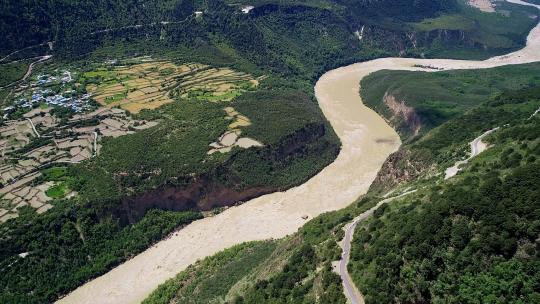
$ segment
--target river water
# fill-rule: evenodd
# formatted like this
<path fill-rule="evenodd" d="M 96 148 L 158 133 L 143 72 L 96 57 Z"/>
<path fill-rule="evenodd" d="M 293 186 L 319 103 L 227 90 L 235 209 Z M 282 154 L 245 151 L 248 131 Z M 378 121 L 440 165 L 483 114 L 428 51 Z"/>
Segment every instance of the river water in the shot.
<path fill-rule="evenodd" d="M 422 70 L 418 65 L 450 69 L 486 68 L 504 65 L 540 61 L 540 26 L 536 26 L 528 36 L 527 46 L 520 51 L 482 61 L 430 59 L 384 58 L 339 68 L 328 72 L 321 77 L 314 88 L 320 107 L 341 140 L 342 148 L 336 160 L 304 184 L 286 191 L 268 194 L 231 208 L 216 216 L 196 221 L 128 261 L 105 274 L 83 285 L 62 299 L 57 303 L 139 303 L 159 285 L 197 261 L 239 243 L 249 241 L 283 237 L 294 232 L 307 221 L 302 218 L 308 215 L 308 220 L 322 213 L 344 208 L 367 191 L 386 158 L 399 147 L 400 141 L 396 132 L 375 112 L 363 105 L 359 92 L 359 81 L 370 73 L 383 69 L 404 70 Z M 507 0 L 514 3 L 525 4 L 518 0 Z"/>

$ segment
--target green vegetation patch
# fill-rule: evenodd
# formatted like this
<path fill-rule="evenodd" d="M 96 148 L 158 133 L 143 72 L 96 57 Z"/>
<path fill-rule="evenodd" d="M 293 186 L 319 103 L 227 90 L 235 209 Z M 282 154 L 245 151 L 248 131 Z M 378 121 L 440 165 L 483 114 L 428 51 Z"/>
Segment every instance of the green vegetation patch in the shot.
<path fill-rule="evenodd" d="M 430 31 L 442 29 L 445 30 L 461 30 L 466 31 L 474 29 L 475 25 L 474 21 L 462 15 L 444 15 L 439 17 L 435 18 L 426 19 L 418 23 L 413 24 L 413 26 L 416 30 L 423 31 Z"/>
<path fill-rule="evenodd" d="M 64 183 L 59 183 L 52 186 L 48 189 L 45 192 L 46 195 L 54 199 L 59 199 L 65 197 L 66 193 L 69 192 L 69 189 L 68 189 L 66 184 Z"/>
<path fill-rule="evenodd" d="M 66 176 L 68 172 L 68 171 L 67 167 L 53 167 L 42 170 L 41 172 L 46 182 L 47 181 L 56 181 L 63 180 Z"/>
<path fill-rule="evenodd" d="M 484 101 L 494 97 L 504 91 L 540 85 L 540 64 L 535 63 L 531 64 L 505 66 L 491 69 L 469 70 L 461 70 L 434 72 L 388 71 L 380 71 L 363 78 L 361 85 L 361 91 L 362 99 L 368 106 L 392 121 L 399 133 L 406 138 L 412 134 L 409 123 L 395 116 L 384 102 L 384 95 L 392 95 L 399 102 L 403 101 L 407 106 L 412 107 L 420 119 L 421 127 L 421 132 L 426 132 L 452 118 L 480 105 Z"/>
<path fill-rule="evenodd" d="M 0 64 L 0 87 L 3 87 L 23 78 L 28 68 L 28 64 L 27 61 L 20 61 L 14 62 L 4 64 Z"/>
<path fill-rule="evenodd" d="M 107 80 L 114 79 L 115 79 L 116 73 L 110 70 L 104 69 L 106 68 L 99 68 L 99 69 L 93 71 L 89 71 L 82 74 L 86 78 L 109 79 Z"/>
<path fill-rule="evenodd" d="M 201 303 L 224 302 L 230 289 L 257 266 L 264 262 L 276 248 L 276 242 L 272 241 L 245 243 L 225 250 L 198 263 L 189 267 L 180 273 L 174 278 L 159 286 L 143 303 L 146 304 L 170 303 L 171 299 L 180 303 Z"/>
<path fill-rule="evenodd" d="M 118 93 L 111 96 L 105 98 L 105 103 L 108 104 L 114 103 L 114 102 L 122 100 L 126 98 L 127 96 L 127 91 L 119 93 Z"/>
<path fill-rule="evenodd" d="M 254 92 L 246 93 L 240 97 L 234 100 L 231 104 L 236 110 L 250 118 L 253 124 L 243 129 L 243 134 L 267 144 L 277 143 L 284 136 L 294 132 L 309 124 L 321 122 L 325 120 L 317 105 L 310 96 L 302 92 L 295 90 L 281 89 L 283 90 L 261 90 Z"/>

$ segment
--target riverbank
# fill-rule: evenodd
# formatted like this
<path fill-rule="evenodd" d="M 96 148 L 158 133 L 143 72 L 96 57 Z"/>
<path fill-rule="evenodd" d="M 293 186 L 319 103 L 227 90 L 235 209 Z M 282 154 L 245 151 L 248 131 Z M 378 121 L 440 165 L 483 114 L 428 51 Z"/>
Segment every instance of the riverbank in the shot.
<path fill-rule="evenodd" d="M 233 245 L 247 241 L 279 238 L 294 232 L 305 223 L 305 217 L 312 218 L 324 212 L 341 209 L 366 192 L 386 158 L 399 147 L 400 141 L 396 132 L 375 112 L 363 105 L 359 93 L 360 80 L 367 75 L 380 69 L 391 69 L 422 70 L 421 66 L 436 67 L 440 69 L 472 69 L 493 67 L 503 65 L 540 61 L 540 27 L 536 26 L 530 33 L 526 47 L 517 52 L 483 61 L 393 58 L 386 58 L 355 64 L 328 72 L 322 76 L 316 84 L 315 91 L 320 107 L 342 142 L 342 149 L 336 160 L 318 174 L 302 185 L 283 192 L 274 193 L 254 199 L 240 206 L 231 208 L 217 216 L 194 222 L 165 240 L 102 276 L 80 287 L 58 302 L 66 303 L 139 303 L 158 285 L 196 261 Z"/>

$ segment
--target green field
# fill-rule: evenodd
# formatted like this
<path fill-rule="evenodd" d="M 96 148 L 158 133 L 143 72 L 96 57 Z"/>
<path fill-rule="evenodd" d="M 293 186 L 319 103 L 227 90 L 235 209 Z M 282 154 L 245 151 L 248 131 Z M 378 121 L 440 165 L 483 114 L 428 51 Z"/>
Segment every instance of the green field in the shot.
<path fill-rule="evenodd" d="M 66 194 L 69 190 L 66 185 L 66 184 L 63 183 L 59 183 L 49 188 L 45 193 L 48 197 L 50 197 L 54 199 L 59 199 L 65 197 Z"/>

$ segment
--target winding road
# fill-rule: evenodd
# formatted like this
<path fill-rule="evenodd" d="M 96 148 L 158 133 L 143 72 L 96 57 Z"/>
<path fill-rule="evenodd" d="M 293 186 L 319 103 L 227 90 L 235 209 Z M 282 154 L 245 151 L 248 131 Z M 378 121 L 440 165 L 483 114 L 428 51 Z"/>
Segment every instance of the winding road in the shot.
<path fill-rule="evenodd" d="M 499 127 L 495 128 L 487 131 L 482 134 L 469 143 L 471 152 L 468 158 L 464 160 L 457 161 L 453 166 L 446 169 L 444 178 L 445 180 L 454 176 L 459 172 L 461 165 L 466 164 L 470 160 L 475 157 L 482 152 L 487 148 L 486 144 L 482 142 L 482 139 L 493 132 L 499 129 Z"/>
<path fill-rule="evenodd" d="M 342 280 L 345 294 L 351 304 L 363 304 L 364 302 L 362 294 L 359 291 L 354 284 L 348 272 L 347 267 L 350 257 L 351 243 L 355 229 L 358 224 L 371 216 L 380 206 L 384 204 L 412 193 L 416 192 L 417 190 L 413 190 L 407 191 L 399 195 L 381 200 L 373 207 L 359 215 L 344 227 L 345 231 L 344 237 L 341 243 L 342 251 L 342 256 L 339 262 L 339 273 Z"/>
<path fill-rule="evenodd" d="M 44 55 L 46 56 L 37 57 L 38 59 L 30 64 L 27 69 L 27 71 L 24 76 L 20 79 L 14 82 L 3 87 L 0 87 L 0 89 L 4 89 L 13 86 L 15 86 L 23 82 L 32 74 L 34 66 L 39 63 L 41 63 L 45 61 L 50 59 L 53 55 Z M 16 88 L 12 88 L 9 92 L 4 98 L 3 102 L 5 102 L 11 95 Z M 36 133 L 37 135 L 37 130 Z"/>
<path fill-rule="evenodd" d="M 442 69 L 474 69 L 489 68 L 504 65 L 540 61 L 540 24 L 532 30 L 527 39 L 527 46 L 520 51 L 482 61 L 435 59 L 383 58 L 339 68 L 328 72 L 321 77 L 314 88 L 320 107 L 342 142 L 342 149 L 334 162 L 303 184 L 285 191 L 265 195 L 229 209 L 215 216 L 196 221 L 107 273 L 85 284 L 58 301 L 58 303 L 139 303 L 160 284 L 171 278 L 191 264 L 231 246 L 248 241 L 280 238 L 293 233 L 306 222 L 302 216 L 307 215 L 311 218 L 325 212 L 344 208 L 366 192 L 386 158 L 400 146 L 399 135 L 379 116 L 372 110 L 364 106 L 358 92 L 360 80 L 368 74 L 382 69 L 435 71 L 431 69 L 422 69 L 421 65 Z M 518 0 L 507 0 L 514 3 L 535 6 Z"/>

